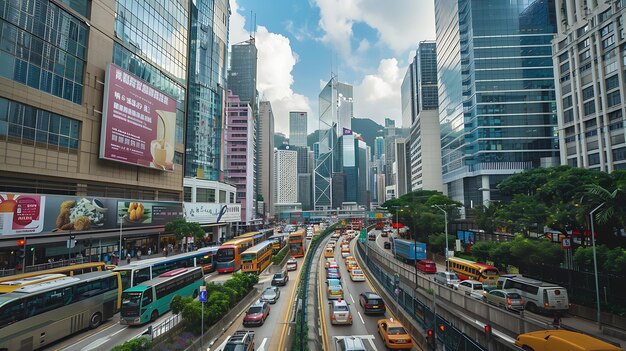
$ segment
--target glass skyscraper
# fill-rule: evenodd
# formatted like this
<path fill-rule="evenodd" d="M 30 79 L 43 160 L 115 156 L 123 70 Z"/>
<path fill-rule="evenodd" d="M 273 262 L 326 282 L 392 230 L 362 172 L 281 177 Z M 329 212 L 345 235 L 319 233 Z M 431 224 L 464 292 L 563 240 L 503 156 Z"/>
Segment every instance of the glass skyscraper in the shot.
<path fill-rule="evenodd" d="M 435 0 L 437 56 L 439 83 L 439 114 L 441 137 L 443 181 L 450 197 L 467 205 L 480 204 L 499 194 L 490 192 L 505 176 L 530 168 L 557 164 L 559 155 L 556 126 L 556 109 L 551 50 L 551 41 L 556 31 L 555 0 L 513 0 L 504 2 L 499 0 Z"/>
<path fill-rule="evenodd" d="M 254 110 L 256 110 L 257 94 L 256 86 L 257 74 L 257 58 L 258 52 L 255 43 L 255 39 L 253 38 L 241 43 L 233 44 L 231 47 L 230 69 L 228 73 L 228 89 L 238 96 L 242 102 L 248 102 Z"/>
<path fill-rule="evenodd" d="M 307 147 L 307 112 L 289 112 L 289 144 L 294 146 Z"/>

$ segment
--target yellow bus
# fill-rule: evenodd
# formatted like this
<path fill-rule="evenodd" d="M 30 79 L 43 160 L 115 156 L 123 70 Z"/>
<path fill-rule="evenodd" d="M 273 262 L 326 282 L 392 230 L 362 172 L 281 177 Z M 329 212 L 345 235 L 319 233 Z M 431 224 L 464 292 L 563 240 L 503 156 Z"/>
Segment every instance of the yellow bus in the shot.
<path fill-rule="evenodd" d="M 272 241 L 264 241 L 248 249 L 241 254 L 242 268 L 242 272 L 249 273 L 256 273 L 260 274 L 271 263 L 272 251 Z"/>
<path fill-rule="evenodd" d="M 4 294 L 12 292 L 24 286 L 35 284 L 46 281 L 66 277 L 66 275 L 62 274 L 43 274 L 35 276 L 31 277 L 28 277 L 21 279 L 14 280 L 2 282 L 0 284 L 0 294 Z"/>
<path fill-rule="evenodd" d="M 253 246 L 253 238 L 249 237 L 250 238 L 233 239 L 222 244 L 218 249 L 216 256 L 216 265 L 218 273 L 225 273 L 238 271 L 241 267 L 241 255 L 244 251 Z"/>
<path fill-rule="evenodd" d="M 80 274 L 106 270 L 106 264 L 103 262 L 93 262 L 59 267 L 45 270 L 29 272 L 10 276 L 0 277 L 0 283 L 10 281 L 20 280 L 36 276 L 47 274 L 63 274 L 67 276 L 72 276 Z"/>
<path fill-rule="evenodd" d="M 305 234 L 303 229 L 288 234 L 288 243 L 291 256 L 295 258 L 302 257 L 304 256 L 304 236 Z"/>
<path fill-rule="evenodd" d="M 449 263 L 450 271 L 455 272 L 460 280 L 466 280 L 468 279 L 478 281 L 482 283 L 485 290 L 490 290 L 495 289 L 499 275 L 498 269 L 493 266 L 456 257 L 452 257 L 448 259 Z"/>

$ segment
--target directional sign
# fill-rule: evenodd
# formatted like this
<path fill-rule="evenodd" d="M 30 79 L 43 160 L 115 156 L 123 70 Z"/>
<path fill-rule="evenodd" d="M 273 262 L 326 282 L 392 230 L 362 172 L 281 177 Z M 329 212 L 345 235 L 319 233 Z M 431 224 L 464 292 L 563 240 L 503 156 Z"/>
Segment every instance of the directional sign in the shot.
<path fill-rule="evenodd" d="M 207 302 L 207 295 L 206 286 L 202 285 L 200 286 L 199 295 L 199 300 L 202 304 L 203 303 Z"/>
<path fill-rule="evenodd" d="M 367 241 L 367 230 L 365 229 L 361 229 L 359 235 L 359 242 L 364 243 Z"/>
<path fill-rule="evenodd" d="M 568 249 L 571 248 L 571 239 L 569 238 L 563 238 L 562 241 L 562 246 L 564 249 Z"/>

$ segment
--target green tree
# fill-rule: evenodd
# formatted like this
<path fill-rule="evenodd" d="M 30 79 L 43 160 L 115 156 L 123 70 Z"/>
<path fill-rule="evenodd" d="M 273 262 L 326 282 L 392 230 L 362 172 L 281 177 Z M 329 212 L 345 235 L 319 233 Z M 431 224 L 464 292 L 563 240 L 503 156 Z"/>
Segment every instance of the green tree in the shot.
<path fill-rule="evenodd" d="M 477 260 L 481 262 L 485 262 L 491 258 L 491 252 L 498 243 L 491 241 L 480 241 L 471 247 L 471 253 Z"/>
<path fill-rule="evenodd" d="M 506 223 L 508 228 L 515 233 L 522 233 L 527 235 L 532 228 L 540 232 L 543 230 L 543 226 L 546 221 L 547 215 L 547 209 L 545 205 L 539 201 L 536 195 L 515 194 L 511 202 L 496 210 L 496 219 L 503 223 Z"/>
<path fill-rule="evenodd" d="M 118 345 L 112 348 L 112 351 L 147 351 L 151 349 L 152 345 L 151 341 L 144 337 L 141 337 L 127 341 L 120 345 Z"/>
<path fill-rule="evenodd" d="M 183 218 L 176 218 L 165 225 L 165 230 L 174 234 L 177 240 L 181 240 L 185 237 L 193 237 L 200 240 L 204 239 L 206 234 L 202 228 L 199 223 L 193 222 L 188 222 Z"/>
<path fill-rule="evenodd" d="M 181 312 L 184 308 L 184 306 L 194 300 L 193 299 L 192 297 L 183 297 L 180 295 L 175 295 L 172 299 L 170 306 L 172 313 L 177 314 Z"/>

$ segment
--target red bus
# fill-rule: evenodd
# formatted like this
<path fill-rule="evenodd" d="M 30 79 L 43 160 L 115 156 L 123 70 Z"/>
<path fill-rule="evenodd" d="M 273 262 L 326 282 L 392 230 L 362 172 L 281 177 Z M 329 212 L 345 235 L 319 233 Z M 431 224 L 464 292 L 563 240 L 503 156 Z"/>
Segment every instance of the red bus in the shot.
<path fill-rule="evenodd" d="M 304 230 L 302 229 L 295 232 L 290 233 L 288 237 L 288 243 L 291 256 L 295 258 L 302 257 L 304 256 L 304 245 L 303 241 L 304 237 Z"/>
<path fill-rule="evenodd" d="M 227 241 L 218 248 L 216 256 L 216 265 L 218 273 L 225 273 L 238 271 L 241 267 L 241 254 L 249 248 L 253 246 L 254 239 L 251 237 L 243 238 Z"/>
<path fill-rule="evenodd" d="M 437 271 L 436 263 L 434 261 L 428 260 L 421 260 L 416 263 L 416 268 L 421 271 L 425 273 L 436 273 Z"/>

